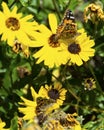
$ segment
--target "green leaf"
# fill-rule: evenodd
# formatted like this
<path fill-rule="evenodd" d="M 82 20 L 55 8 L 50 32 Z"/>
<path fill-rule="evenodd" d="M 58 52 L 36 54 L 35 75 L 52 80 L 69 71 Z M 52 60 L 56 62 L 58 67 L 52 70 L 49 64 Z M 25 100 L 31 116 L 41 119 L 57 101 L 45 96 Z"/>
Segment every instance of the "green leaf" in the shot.
<path fill-rule="evenodd" d="M 94 123 L 95 122 L 91 121 L 87 123 L 86 123 L 83 128 L 89 128 L 93 127 Z"/>
<path fill-rule="evenodd" d="M 18 0 L 21 2 L 22 6 L 28 6 L 29 5 L 29 1 L 31 0 Z"/>
<path fill-rule="evenodd" d="M 11 75 L 9 70 L 7 71 L 6 71 L 3 81 L 3 86 L 8 90 L 11 86 Z"/>
<path fill-rule="evenodd" d="M 18 119 L 17 114 L 11 121 L 11 123 L 10 130 L 18 130 Z"/>
<path fill-rule="evenodd" d="M 11 6 L 15 1 L 16 0 L 8 0 L 8 5 Z"/>

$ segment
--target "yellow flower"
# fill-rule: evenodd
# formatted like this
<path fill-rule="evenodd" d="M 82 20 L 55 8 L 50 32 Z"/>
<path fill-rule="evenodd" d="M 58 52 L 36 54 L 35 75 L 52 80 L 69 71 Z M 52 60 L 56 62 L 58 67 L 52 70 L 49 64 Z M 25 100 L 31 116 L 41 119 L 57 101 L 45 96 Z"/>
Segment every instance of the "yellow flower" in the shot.
<path fill-rule="evenodd" d="M 23 118 L 25 120 L 33 120 L 36 115 L 35 110 L 37 105 L 36 102 L 28 100 L 22 97 L 20 98 L 25 102 L 23 103 L 19 103 L 24 106 L 26 107 L 20 107 L 19 110 L 21 112 L 25 115 Z"/>
<path fill-rule="evenodd" d="M 76 113 L 72 113 L 74 114 L 67 114 L 66 119 L 68 123 L 73 130 L 81 130 L 81 128 L 80 123 L 76 120 L 74 116 L 76 116 Z"/>
<path fill-rule="evenodd" d="M 86 78 L 83 83 L 85 91 L 86 90 L 92 90 L 96 88 L 96 83 L 93 78 Z"/>
<path fill-rule="evenodd" d="M 34 36 L 38 37 L 36 39 L 38 43 L 37 45 L 38 47 L 43 46 L 40 50 L 33 55 L 33 57 L 38 58 L 37 63 L 39 63 L 43 61 L 44 61 L 44 64 L 51 68 L 55 66 L 57 67 L 61 65 L 61 64 L 65 64 L 67 62 L 66 55 L 65 55 L 63 50 L 65 50 L 65 46 L 67 46 L 62 42 L 61 44 L 59 40 L 57 40 L 56 35 L 57 23 L 56 16 L 53 14 L 49 14 L 49 22 L 51 30 L 50 30 L 44 25 L 40 25 L 39 29 L 40 33 L 36 33 L 38 34 Z"/>
<path fill-rule="evenodd" d="M 40 25 L 39 29 L 40 33 L 37 33 L 36 36 L 37 37 L 36 39 L 38 42 L 38 46 L 43 46 L 40 50 L 33 55 L 36 58 L 38 58 L 37 63 L 44 61 L 44 64 L 50 67 L 54 67 L 54 64 L 57 67 L 61 65 L 62 64 L 66 64 L 69 60 L 69 66 L 71 62 L 72 63 L 77 64 L 79 66 L 83 64 L 83 61 L 85 61 L 85 62 L 89 60 L 89 57 L 95 56 L 94 55 L 95 50 L 90 47 L 93 47 L 94 45 L 94 41 L 90 39 L 84 31 L 84 29 L 81 29 L 77 31 L 77 33 L 74 38 L 64 39 L 60 38 L 60 36 L 57 40 L 57 35 L 56 31 L 57 27 L 57 22 L 56 18 L 54 14 L 49 14 L 49 23 L 52 31 L 51 31 L 43 25 Z"/>
<path fill-rule="evenodd" d="M 44 123 L 42 128 L 44 129 L 42 130 L 46 130 L 47 127 L 47 130 L 51 130 L 53 127 L 53 130 L 57 130 L 57 128 L 61 130 L 81 130 L 81 128 L 80 123 L 76 120 L 75 116 L 78 115 L 76 113 L 70 114 L 66 114 L 63 110 L 59 109 L 50 114 L 46 121 Z"/>
<path fill-rule="evenodd" d="M 46 95 L 42 95 L 42 90 L 43 90 L 42 86 L 37 94 L 34 89 L 31 87 L 31 92 L 33 100 L 33 101 L 26 99 L 22 97 L 20 98 L 25 102 L 22 102 L 18 103 L 24 107 L 19 107 L 19 111 L 23 113 L 24 115 L 23 119 L 25 120 L 29 120 L 32 121 L 36 118 L 40 124 L 44 121 L 44 117 L 45 119 L 48 113 L 49 114 L 51 111 L 52 113 L 52 110 L 56 109 L 55 102 L 53 99 L 49 99 L 46 97 L 44 96 Z"/>
<path fill-rule="evenodd" d="M 20 98 L 25 102 L 22 102 L 18 103 L 22 105 L 25 107 L 21 107 L 20 106 L 19 111 L 23 113 L 24 115 L 23 119 L 26 120 L 33 120 L 36 115 L 36 111 L 35 113 L 36 107 L 37 105 L 36 100 L 39 96 L 31 86 L 31 92 L 33 99 L 33 101 L 26 99 L 22 97 Z"/>
<path fill-rule="evenodd" d="M 65 99 L 65 95 L 67 91 L 66 89 L 62 88 L 62 85 L 60 83 L 56 82 L 55 83 L 52 87 L 52 85 L 49 85 L 51 86 L 45 85 L 45 87 L 41 87 L 41 95 L 43 95 L 43 97 L 47 97 L 47 98 L 55 100 L 56 103 L 55 103 L 57 107 L 58 107 L 63 104 L 63 102 Z"/>
<path fill-rule="evenodd" d="M 72 43 L 69 43 L 68 47 L 67 45 L 66 53 L 67 59 L 69 59 L 71 63 L 77 64 L 79 66 L 83 64 L 83 61 L 87 62 L 90 58 L 90 57 L 94 56 L 94 54 L 95 50 L 90 47 L 93 47 L 95 43 L 93 42 L 95 41 L 91 40 L 90 39 L 84 31 L 85 30 L 82 29 L 78 30 L 78 32 L 79 34 Z"/>
<path fill-rule="evenodd" d="M 3 123 L 1 119 L 0 120 L 0 130 L 8 130 L 10 129 L 5 129 L 4 126 L 6 125 L 4 121 Z"/>
<path fill-rule="evenodd" d="M 28 15 L 24 17 L 23 18 L 22 13 L 17 13 L 17 6 L 14 7 L 12 11 L 10 11 L 6 3 L 4 2 L 2 2 L 2 5 L 3 11 L 0 11 L 0 34 L 2 34 L 1 40 L 6 41 L 7 41 L 7 45 L 8 44 L 11 46 L 13 46 L 15 40 L 19 40 L 19 42 L 27 46 L 34 46 L 34 40 L 31 40 L 31 38 L 34 34 L 34 30 L 35 30 L 37 25 L 38 25 L 35 21 L 33 22 L 28 21 L 30 20 L 34 17 L 32 15 Z"/>

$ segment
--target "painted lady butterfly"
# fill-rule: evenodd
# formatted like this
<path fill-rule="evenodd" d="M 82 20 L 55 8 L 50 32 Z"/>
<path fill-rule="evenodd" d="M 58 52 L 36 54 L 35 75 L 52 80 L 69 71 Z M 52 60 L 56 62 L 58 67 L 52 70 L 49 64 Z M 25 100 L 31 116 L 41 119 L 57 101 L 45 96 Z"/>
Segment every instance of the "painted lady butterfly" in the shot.
<path fill-rule="evenodd" d="M 59 38 L 61 39 L 65 39 L 74 38 L 72 37 L 76 36 L 77 32 L 77 24 L 75 22 L 75 18 L 72 12 L 72 10 L 71 12 L 68 8 L 65 12 L 64 16 L 62 20 L 57 29 L 56 34 L 56 36 L 59 40 Z"/>
<path fill-rule="evenodd" d="M 37 115 L 38 123 L 41 124 L 45 121 L 43 120 L 46 120 L 47 116 L 48 113 L 47 113 L 49 109 L 49 108 L 53 106 L 55 102 L 53 99 L 48 99 L 40 97 L 38 97 L 37 100 L 37 104 L 36 111 L 35 111 Z"/>

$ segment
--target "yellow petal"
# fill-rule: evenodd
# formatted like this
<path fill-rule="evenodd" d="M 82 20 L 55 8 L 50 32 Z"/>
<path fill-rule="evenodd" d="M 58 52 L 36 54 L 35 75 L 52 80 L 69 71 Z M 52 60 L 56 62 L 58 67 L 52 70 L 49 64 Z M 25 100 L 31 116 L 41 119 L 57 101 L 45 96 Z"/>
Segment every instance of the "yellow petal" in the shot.
<path fill-rule="evenodd" d="M 23 100 L 25 105 L 28 106 L 35 107 L 36 106 L 36 102 L 26 99 L 22 97 L 20 98 Z"/>
<path fill-rule="evenodd" d="M 17 6 L 15 6 L 12 11 L 13 14 L 16 14 L 17 12 L 17 8 L 18 10 Z"/>
<path fill-rule="evenodd" d="M 49 14 L 48 18 L 49 16 L 49 24 L 53 34 L 57 33 L 56 32 L 57 26 L 57 20 L 55 14 Z"/>
<path fill-rule="evenodd" d="M 45 25 L 41 24 L 38 28 L 40 32 L 46 35 L 50 36 L 52 33 L 51 32 Z"/>
<path fill-rule="evenodd" d="M 9 14 L 10 12 L 10 11 L 6 3 L 4 2 L 2 2 L 2 5 L 4 14 Z"/>
<path fill-rule="evenodd" d="M 31 92 L 34 102 L 38 96 L 38 95 L 34 89 L 32 88 L 34 87 L 29 88 L 31 89 Z"/>
<path fill-rule="evenodd" d="M 81 130 L 81 127 L 79 123 L 77 126 L 76 124 L 74 130 Z"/>
<path fill-rule="evenodd" d="M 0 125 L 1 130 L 6 124 L 4 123 L 6 122 L 1 122 Z"/>

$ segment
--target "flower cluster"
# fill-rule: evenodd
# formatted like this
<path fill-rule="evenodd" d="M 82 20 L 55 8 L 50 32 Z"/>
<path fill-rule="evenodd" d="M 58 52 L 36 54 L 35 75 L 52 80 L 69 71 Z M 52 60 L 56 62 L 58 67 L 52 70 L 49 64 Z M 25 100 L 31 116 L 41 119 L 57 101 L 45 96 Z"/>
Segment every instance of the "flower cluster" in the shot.
<path fill-rule="evenodd" d="M 19 98 L 15 104 L 16 108 L 18 105 L 17 112 L 17 120 L 15 120 L 17 124 L 18 130 L 81 130 L 81 121 L 78 117 L 76 113 L 70 114 L 62 109 L 66 96 L 67 91 L 66 88 L 68 88 L 69 92 L 78 100 L 77 104 L 80 100 L 75 94 L 80 90 L 73 92 L 74 89 L 71 90 L 71 85 L 67 86 L 71 78 L 74 79 L 69 71 L 66 75 L 65 71 L 73 66 L 77 68 L 82 65 L 86 68 L 86 62 L 90 60 L 90 58 L 94 56 L 95 52 L 94 48 L 95 43 L 91 36 L 87 34 L 86 30 L 83 28 L 78 29 L 75 20 L 74 16 L 70 10 L 66 10 L 65 14 L 60 24 L 58 24 L 56 15 L 50 12 L 47 17 L 48 17 L 49 27 L 41 23 L 36 22 L 33 15 L 27 15 L 19 12 L 18 6 L 13 6 L 13 8 L 9 8 L 5 2 L 2 2 L 0 10 L 0 36 L 1 44 L 7 46 L 11 53 L 11 59 L 13 58 L 16 60 L 10 61 L 9 65 L 5 70 L 4 60 L 0 63 L 0 67 L 4 69 L 2 72 L 0 69 L 0 73 L 5 73 L 0 80 L 3 81 L 3 84 L 1 82 L 1 88 L 5 88 L 6 94 L 7 92 L 6 98 L 8 98 L 10 90 L 12 89 L 12 94 L 16 93 Z M 89 19 L 94 23 L 98 20 L 104 20 L 104 13 L 100 7 L 94 4 L 91 4 L 85 9 L 84 14 L 84 19 L 86 23 Z M 92 78 L 86 78 L 83 84 L 86 90 L 92 90 L 96 88 L 95 80 Z M 41 82 L 40 75 L 43 68 L 45 71 L 50 72 L 50 83 L 47 79 L 43 81 L 44 86 L 42 86 L 36 82 Z M 37 80 L 35 83 L 40 86 L 38 92 L 34 87 L 30 87 L 30 84 L 34 85 L 29 82 Z M 5 129 L 5 122 L 0 121 L 0 130 L 8 130 L 10 129 Z M 24 93 L 28 95 L 27 86 L 30 91 L 29 99 L 23 97 Z M 29 88 L 28 85 L 22 89 L 21 86 L 17 87 L 21 81 L 24 85 L 29 84 Z M 24 60 L 28 60 L 29 66 L 30 68 L 29 71 L 26 63 L 23 67 L 22 64 L 26 61 Z M 13 122 L 11 122 L 10 130 L 16 129 L 14 125 L 12 129 Z M 34 71 L 33 70 L 36 66 L 36 76 L 32 75 Z M 41 67 L 39 71 L 37 65 L 38 63 Z M 23 63 L 17 65 L 18 60 Z M 64 65 L 63 73 L 60 72 Z M 12 65 L 14 65 L 16 69 L 12 69 Z M 4 87 L 9 83 L 8 88 Z M 6 110 L 1 108 L 0 111 L 4 111 Z M 27 80 L 26 82 L 25 76 L 27 76 Z M 19 118 L 19 114 L 23 114 Z M 9 105 L 11 108 L 12 106 L 10 103 Z M 85 76 L 87 75 L 81 75 L 82 77 Z M 67 85 L 65 86 L 64 88 L 63 84 Z M 8 79 L 9 75 L 11 77 Z M 7 83 L 4 83 L 6 81 L 7 79 Z M 17 59 L 14 58 L 16 56 Z M 21 60 L 23 57 L 23 61 Z M 8 68 L 10 69 L 8 72 Z M 94 74 L 92 74 L 95 78 Z M 18 85 L 15 87 L 13 86 Z M 14 61 L 17 60 L 17 62 Z"/>
<path fill-rule="evenodd" d="M 49 23 L 51 30 L 48 29 L 45 25 L 41 24 L 39 25 L 36 21 L 32 21 L 33 16 L 31 15 L 26 16 L 24 17 L 22 13 L 17 13 L 17 9 L 16 5 L 11 12 L 5 3 L 3 1 L 2 5 L 3 11 L 0 11 L 0 19 L 1 17 L 0 24 L 1 28 L 0 29 L 0 34 L 2 35 L 1 40 L 6 41 L 8 45 L 13 47 L 13 51 L 17 53 L 19 53 L 22 51 L 28 58 L 30 54 L 29 51 L 29 47 L 42 47 L 37 53 L 36 50 L 34 55 L 33 53 L 33 58 L 34 56 L 37 60 L 37 63 L 42 63 L 40 62 L 44 61 L 44 64 L 51 68 L 55 66 L 58 67 L 63 64 L 65 65 L 66 63 L 70 64 L 71 63 L 76 64 L 79 66 L 83 64 L 83 61 L 86 62 L 90 59 L 88 58 L 94 56 L 94 54 L 95 50 L 91 48 L 94 46 L 94 41 L 92 40 L 90 40 L 90 36 L 89 38 L 83 28 L 77 31 L 75 27 L 75 29 L 77 35 L 73 38 L 70 38 L 72 37 L 71 30 L 69 32 L 68 36 L 69 38 L 66 39 L 59 36 L 60 34 L 59 29 L 61 28 L 58 29 L 56 16 L 53 14 L 49 14 Z M 71 24 L 71 28 L 74 32 L 74 26 L 72 22 Z M 61 35 L 63 36 L 63 31 Z M 67 36 L 66 32 L 64 35 L 66 34 Z"/>
<path fill-rule="evenodd" d="M 38 127 L 39 130 L 50 130 L 52 129 L 57 130 L 55 129 L 61 130 L 68 129 L 81 130 L 80 123 L 75 119 L 76 114 L 66 114 L 63 110 L 59 109 L 65 99 L 66 91 L 66 89 L 62 88 L 61 84 L 60 83 L 56 83 L 52 86 L 53 85 L 49 86 L 46 84 L 44 88 L 42 85 L 38 92 L 37 94 L 33 88 L 32 86 L 31 88 L 31 92 L 33 99 L 33 101 L 26 99 L 22 97 L 20 98 L 25 102 L 22 102 L 18 103 L 24 107 L 19 107 L 19 111 L 23 113 L 24 114 L 23 119 L 24 120 L 26 120 L 30 122 L 26 127 L 25 129 L 28 129 L 28 127 L 33 127 L 35 130 Z M 24 127 L 24 122 L 22 125 L 23 129 Z"/>
<path fill-rule="evenodd" d="M 45 85 L 45 87 L 41 86 L 41 88 L 40 88 L 38 93 L 37 94 L 33 88 L 32 86 L 31 88 L 31 92 L 33 99 L 33 101 L 30 101 L 22 97 L 20 98 L 25 102 L 23 103 L 19 103 L 22 105 L 28 107 L 26 108 L 20 108 L 18 109 L 26 115 L 23 118 L 23 119 L 28 120 L 33 120 L 35 116 L 36 116 L 43 113 L 44 112 L 46 114 L 50 113 L 53 110 L 59 108 L 59 106 L 63 104 L 63 102 L 65 99 L 66 90 L 63 88 L 62 87 L 60 83 L 55 83 L 54 86 L 51 86 Z M 34 114 L 31 114 L 32 113 Z"/>
<path fill-rule="evenodd" d="M 82 29 L 78 30 L 78 36 L 75 37 L 74 40 L 68 39 L 61 39 L 59 38 L 57 42 L 55 39 L 55 35 L 57 35 L 56 31 L 57 29 L 57 22 L 56 18 L 54 14 L 49 14 L 49 21 L 51 29 L 50 31 L 46 26 L 42 25 L 40 25 L 39 29 L 41 33 L 37 35 L 38 39 L 37 40 L 39 44 L 36 46 L 43 46 L 40 50 L 33 55 L 36 58 L 38 58 L 37 63 L 44 61 L 44 64 L 50 67 L 51 68 L 55 66 L 57 67 L 61 65 L 61 64 L 65 64 L 69 62 L 69 64 L 72 63 L 77 64 L 79 66 L 83 64 L 83 61 L 85 61 L 85 62 L 89 60 L 89 57 L 95 56 L 94 55 L 95 50 L 91 48 L 94 46 L 94 41 L 89 39 L 91 38 L 89 37 L 88 37 L 84 30 L 85 29 Z"/>

